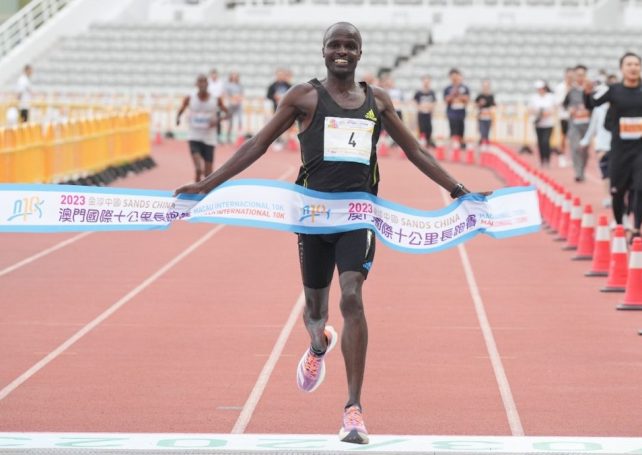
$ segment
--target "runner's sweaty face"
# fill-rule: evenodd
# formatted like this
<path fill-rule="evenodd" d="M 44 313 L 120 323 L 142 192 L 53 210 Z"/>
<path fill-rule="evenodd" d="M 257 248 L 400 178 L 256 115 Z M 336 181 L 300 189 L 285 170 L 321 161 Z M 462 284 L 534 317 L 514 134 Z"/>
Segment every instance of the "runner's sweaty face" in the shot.
<path fill-rule="evenodd" d="M 335 74 L 345 74 L 354 73 L 356 69 L 357 63 L 360 59 L 362 53 L 361 48 L 361 39 L 357 30 L 350 27 L 338 26 L 334 26 L 325 37 L 323 50 L 322 52 L 325 60 L 325 64 L 329 71 Z"/>

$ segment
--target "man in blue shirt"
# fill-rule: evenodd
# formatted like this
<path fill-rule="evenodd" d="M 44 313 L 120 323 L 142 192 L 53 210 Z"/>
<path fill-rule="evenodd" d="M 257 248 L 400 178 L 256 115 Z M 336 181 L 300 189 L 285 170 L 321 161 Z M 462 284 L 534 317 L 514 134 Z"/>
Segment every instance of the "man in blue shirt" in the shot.
<path fill-rule="evenodd" d="M 449 76 L 451 84 L 444 89 L 444 100 L 447 105 L 447 116 L 449 123 L 451 140 L 457 149 L 459 144 L 465 149 L 464 135 L 465 127 L 466 107 L 469 101 L 470 95 L 470 91 L 468 87 L 463 84 L 463 77 L 461 73 L 458 69 L 454 68 L 449 71 Z"/>

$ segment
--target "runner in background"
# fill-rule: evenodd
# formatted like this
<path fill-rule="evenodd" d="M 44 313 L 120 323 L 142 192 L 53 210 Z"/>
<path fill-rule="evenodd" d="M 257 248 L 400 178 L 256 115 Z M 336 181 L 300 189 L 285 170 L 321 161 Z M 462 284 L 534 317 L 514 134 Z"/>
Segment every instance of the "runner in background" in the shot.
<path fill-rule="evenodd" d="M 569 123 L 568 138 L 576 183 L 585 181 L 585 171 L 588 159 L 588 153 L 587 149 L 581 146 L 580 142 L 587 130 L 590 119 L 590 111 L 585 107 L 584 96 L 584 86 L 587 81 L 586 75 L 587 71 L 587 67 L 581 64 L 574 67 L 574 83 L 564 100 L 563 104 L 564 108 L 568 110 L 570 118 Z"/>
<path fill-rule="evenodd" d="M 203 74 L 197 77 L 196 83 L 197 91 L 185 97 L 176 117 L 176 126 L 180 124 L 181 117 L 185 110 L 189 108 L 189 122 L 188 139 L 190 154 L 194 164 L 196 183 L 213 172 L 214 150 L 218 140 L 217 127 L 221 120 L 228 117 L 219 118 L 219 112 L 225 109 L 220 98 L 214 96 L 208 89 L 208 78 Z"/>
<path fill-rule="evenodd" d="M 589 126 L 586 133 L 579 144 L 583 147 L 588 148 L 592 140 L 595 139 L 594 148 L 600 172 L 603 182 L 605 195 L 601 204 L 606 208 L 611 207 L 611 199 L 608 173 L 609 161 L 609 155 L 611 147 L 611 132 L 605 126 L 607 113 L 609 109 L 609 103 L 605 103 L 592 110 Z M 602 84 L 611 85 L 618 81 L 616 75 L 610 75 L 604 80 L 600 80 L 596 86 L 599 91 Z"/>
<path fill-rule="evenodd" d="M 554 126 L 554 115 L 556 107 L 555 99 L 544 80 L 537 80 L 534 85 L 536 92 L 530 98 L 528 108 L 535 127 L 541 168 L 550 168 L 551 147 L 550 143 L 552 131 Z"/>
<path fill-rule="evenodd" d="M 640 236 L 640 227 L 642 223 L 642 100 L 641 59 L 639 55 L 628 51 L 620 59 L 620 69 L 622 73 L 622 82 L 600 87 L 592 94 L 592 84 L 586 82 L 584 89 L 586 107 L 590 108 L 606 103 L 610 103 L 611 150 L 609 156 L 609 174 L 612 198 L 612 210 L 617 224 L 622 224 L 625 207 L 625 195 L 629 192 L 633 193 L 629 199 L 634 216 L 634 223 L 631 238 Z"/>

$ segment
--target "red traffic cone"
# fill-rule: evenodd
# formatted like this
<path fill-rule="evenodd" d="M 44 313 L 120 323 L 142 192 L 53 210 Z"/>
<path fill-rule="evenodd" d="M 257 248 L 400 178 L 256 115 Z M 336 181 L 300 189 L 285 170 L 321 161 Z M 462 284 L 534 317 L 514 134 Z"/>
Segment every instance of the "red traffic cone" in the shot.
<path fill-rule="evenodd" d="M 292 152 L 299 152 L 298 141 L 292 137 L 290 137 L 287 142 L 287 149 Z"/>
<path fill-rule="evenodd" d="M 389 154 L 389 149 L 387 145 L 386 140 L 385 138 L 381 138 L 383 139 L 379 141 L 379 148 L 378 152 L 379 156 L 383 157 L 387 157 Z"/>
<path fill-rule="evenodd" d="M 580 231 L 581 227 L 582 211 L 579 197 L 575 197 L 572 204 L 569 220 L 569 230 L 567 238 L 567 244 L 563 248 L 563 250 L 576 250 L 578 245 Z"/>
<path fill-rule="evenodd" d="M 594 248 L 595 226 L 595 221 L 591 204 L 587 204 L 584 209 L 584 213 L 582 217 L 580 233 L 578 243 L 578 248 L 575 256 L 572 257 L 572 260 L 591 260 L 592 258 Z"/>
<path fill-rule="evenodd" d="M 608 276 L 610 257 L 610 230 L 608 224 L 608 218 L 604 215 L 599 216 L 598 226 L 596 232 L 594 249 L 593 254 L 593 259 L 590 271 L 585 273 L 585 276 L 591 277 L 598 276 Z"/>
<path fill-rule="evenodd" d="M 154 143 L 154 145 L 161 145 L 163 142 L 162 134 L 160 130 L 157 130 L 155 134 Z"/>
<path fill-rule="evenodd" d="M 461 162 L 460 161 L 461 155 L 461 149 L 459 148 L 459 144 L 457 144 L 452 150 L 451 157 L 451 161 L 457 163 Z"/>
<path fill-rule="evenodd" d="M 625 294 L 623 303 L 617 305 L 617 310 L 642 310 L 642 239 L 639 237 L 634 238 L 629 260 Z"/>
<path fill-rule="evenodd" d="M 570 192 L 566 192 L 564 200 L 562 203 L 561 216 L 559 223 L 559 236 L 554 240 L 559 241 L 565 241 L 567 240 L 570 221 L 570 213 L 572 201 L 572 196 Z"/>
<path fill-rule="evenodd" d="M 235 147 L 240 147 L 245 141 L 245 137 L 241 134 L 239 134 L 235 142 Z"/>
<path fill-rule="evenodd" d="M 624 292 L 626 288 L 627 274 L 628 274 L 627 265 L 627 248 L 625 234 L 623 226 L 619 225 L 615 228 L 613 240 L 611 246 L 611 255 L 608 278 L 606 286 L 600 289 L 601 292 Z"/>
<path fill-rule="evenodd" d="M 436 159 L 442 161 L 445 159 L 445 152 L 444 148 L 440 146 L 441 147 L 436 147 L 434 152 L 435 156 Z"/>
<path fill-rule="evenodd" d="M 475 164 L 475 153 L 472 147 L 468 147 L 468 148 L 466 151 L 466 156 L 465 160 L 466 164 Z"/>

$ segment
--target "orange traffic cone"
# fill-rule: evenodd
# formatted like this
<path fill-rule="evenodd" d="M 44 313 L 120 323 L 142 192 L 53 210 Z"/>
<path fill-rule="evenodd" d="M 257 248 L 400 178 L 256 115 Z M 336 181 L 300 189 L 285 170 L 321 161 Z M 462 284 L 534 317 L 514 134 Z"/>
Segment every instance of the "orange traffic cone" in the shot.
<path fill-rule="evenodd" d="M 627 249 L 624 229 L 622 225 L 617 225 L 614 232 L 613 240 L 611 246 L 611 254 L 608 278 L 606 286 L 600 289 L 601 292 L 624 292 L 626 288 L 627 274 Z"/>
<path fill-rule="evenodd" d="M 155 134 L 154 143 L 154 145 L 161 145 L 163 142 L 162 134 L 160 130 L 157 130 Z"/>
<path fill-rule="evenodd" d="M 445 152 L 444 148 L 440 146 L 435 148 L 435 152 L 434 152 L 436 160 L 443 161 L 445 158 Z"/>
<path fill-rule="evenodd" d="M 623 303 L 619 304 L 616 308 L 619 310 L 642 310 L 642 239 L 638 237 L 633 239 L 633 242 L 629 262 L 628 274 L 626 284 L 626 289 Z"/>
<path fill-rule="evenodd" d="M 596 232 L 594 249 L 593 254 L 593 260 L 590 271 L 585 273 L 585 276 L 591 277 L 598 276 L 608 276 L 610 257 L 610 229 L 609 229 L 607 216 L 603 215 L 599 216 L 598 226 Z"/>
<path fill-rule="evenodd" d="M 581 227 L 582 211 L 579 197 L 575 197 L 572 204 L 569 220 L 569 230 L 567 238 L 567 244 L 563 248 L 563 250 L 576 250 L 578 245 L 580 231 Z"/>
<path fill-rule="evenodd" d="M 578 248 L 575 256 L 572 257 L 572 260 L 591 260 L 592 258 L 594 247 L 595 225 L 595 221 L 591 204 L 587 204 L 584 209 L 584 213 L 582 217 L 580 233 L 578 243 Z"/>

